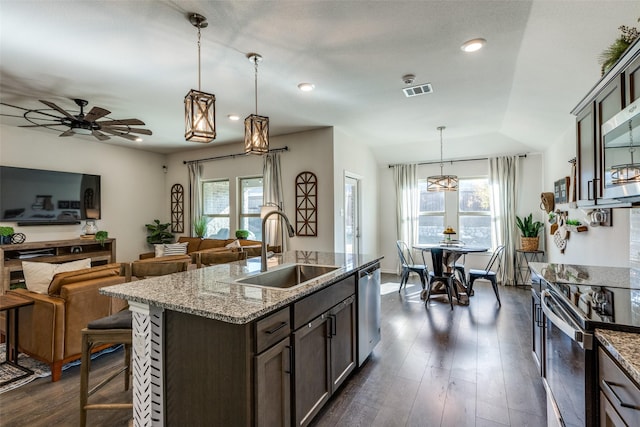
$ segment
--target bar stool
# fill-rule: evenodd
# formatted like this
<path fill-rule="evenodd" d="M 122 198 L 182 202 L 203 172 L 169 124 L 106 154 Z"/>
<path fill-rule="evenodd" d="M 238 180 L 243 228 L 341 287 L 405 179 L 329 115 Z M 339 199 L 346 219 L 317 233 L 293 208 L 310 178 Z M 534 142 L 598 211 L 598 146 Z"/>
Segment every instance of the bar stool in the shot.
<path fill-rule="evenodd" d="M 115 314 L 92 321 L 82 331 L 81 377 L 80 386 L 80 427 L 86 427 L 87 410 L 110 410 L 133 409 L 133 403 L 88 403 L 88 398 L 97 391 L 119 375 L 124 372 L 124 386 L 125 392 L 130 387 L 132 331 L 132 312 L 126 309 Z M 89 390 L 89 378 L 92 348 L 104 344 L 123 344 L 125 352 L 123 365 L 119 369 L 108 376 Z M 126 277 L 128 282 L 134 277 L 141 279 L 148 277 L 159 276 L 186 271 L 190 262 L 190 257 L 185 254 L 184 258 L 172 261 L 138 261 L 121 264 L 121 275 Z"/>

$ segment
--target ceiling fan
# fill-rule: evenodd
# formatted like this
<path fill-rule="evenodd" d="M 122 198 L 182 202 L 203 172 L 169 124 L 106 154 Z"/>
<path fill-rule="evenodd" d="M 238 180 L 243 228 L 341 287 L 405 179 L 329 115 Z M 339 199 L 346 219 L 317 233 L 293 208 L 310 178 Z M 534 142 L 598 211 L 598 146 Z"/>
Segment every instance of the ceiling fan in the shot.
<path fill-rule="evenodd" d="M 149 129 L 134 128 L 131 126 L 144 126 L 144 122 L 138 119 L 125 119 L 117 120 L 107 117 L 111 112 L 103 108 L 94 106 L 85 115 L 84 108 L 88 105 L 88 101 L 81 99 L 72 99 L 79 108 L 80 112 L 74 111 L 70 112 L 49 101 L 39 100 L 50 109 L 28 109 L 0 102 L 0 104 L 24 110 L 23 117 L 32 125 L 23 125 L 18 127 L 43 127 L 62 132 L 58 136 L 63 137 L 78 135 L 91 135 L 101 141 L 109 140 L 111 135 L 134 141 L 141 141 L 140 135 L 153 135 Z"/>

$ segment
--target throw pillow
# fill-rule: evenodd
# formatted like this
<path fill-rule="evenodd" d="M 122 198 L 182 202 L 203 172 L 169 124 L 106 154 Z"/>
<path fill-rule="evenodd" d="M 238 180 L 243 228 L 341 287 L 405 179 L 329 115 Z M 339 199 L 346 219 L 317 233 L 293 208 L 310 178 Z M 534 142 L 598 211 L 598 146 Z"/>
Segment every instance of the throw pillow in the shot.
<path fill-rule="evenodd" d="M 183 255 L 187 254 L 188 241 L 183 243 L 164 244 L 161 251 L 163 255 L 158 255 L 158 252 L 156 248 L 156 257 L 161 256 L 179 255 Z"/>
<path fill-rule="evenodd" d="M 234 249 L 241 248 L 241 244 L 240 243 L 237 239 L 232 242 L 226 245 L 225 247 L 229 249 Z"/>
<path fill-rule="evenodd" d="M 78 270 L 91 267 L 91 259 L 87 258 L 70 262 L 59 264 L 23 261 L 22 266 L 27 289 L 31 291 L 43 294 L 47 294 L 50 283 L 56 273 Z"/>

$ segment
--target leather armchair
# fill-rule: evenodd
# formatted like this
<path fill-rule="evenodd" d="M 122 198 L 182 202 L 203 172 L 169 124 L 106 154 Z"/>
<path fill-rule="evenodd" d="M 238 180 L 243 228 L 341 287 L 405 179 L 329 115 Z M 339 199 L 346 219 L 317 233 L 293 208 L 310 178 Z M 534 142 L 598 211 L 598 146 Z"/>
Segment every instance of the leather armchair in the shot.
<path fill-rule="evenodd" d="M 19 336 L 20 351 L 51 366 L 52 382 L 61 379 L 62 365 L 81 358 L 81 331 L 90 321 L 110 315 L 126 307 L 126 301 L 102 295 L 98 292 L 100 288 L 126 282 L 120 274 L 120 264 L 109 264 L 90 268 L 57 274 L 50 284 L 48 294 L 35 293 L 25 289 L 15 289 L 8 292 L 32 299 L 34 304 L 20 309 Z"/>

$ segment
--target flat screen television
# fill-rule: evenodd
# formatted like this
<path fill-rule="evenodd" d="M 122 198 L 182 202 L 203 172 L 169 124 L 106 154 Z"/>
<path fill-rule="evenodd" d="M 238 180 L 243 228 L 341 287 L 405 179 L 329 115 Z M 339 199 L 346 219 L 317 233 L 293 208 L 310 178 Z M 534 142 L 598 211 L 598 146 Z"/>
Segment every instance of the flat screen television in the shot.
<path fill-rule="evenodd" d="M 0 166 L 0 222 L 15 222 L 19 225 L 44 225 L 79 224 L 81 220 L 92 219 L 100 219 L 101 211 L 100 175 L 95 175 L 4 166 Z"/>

